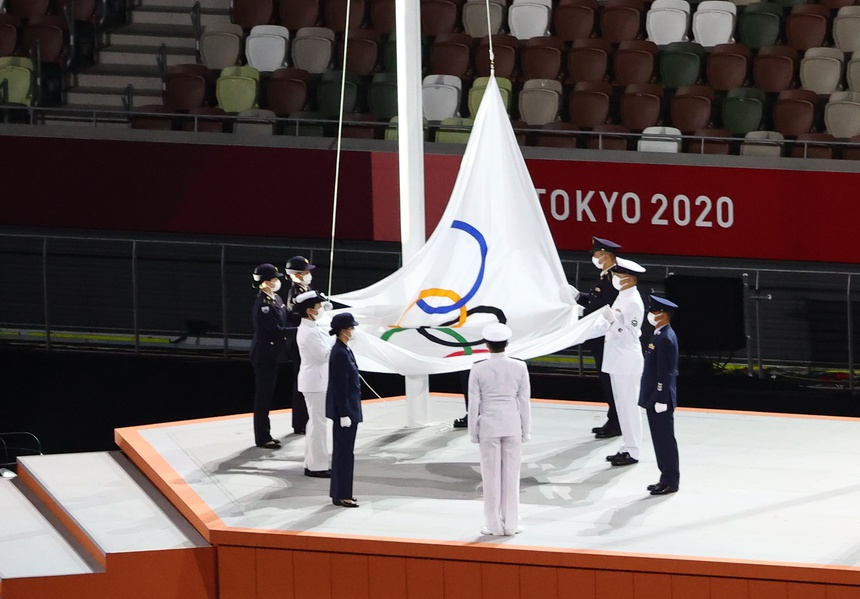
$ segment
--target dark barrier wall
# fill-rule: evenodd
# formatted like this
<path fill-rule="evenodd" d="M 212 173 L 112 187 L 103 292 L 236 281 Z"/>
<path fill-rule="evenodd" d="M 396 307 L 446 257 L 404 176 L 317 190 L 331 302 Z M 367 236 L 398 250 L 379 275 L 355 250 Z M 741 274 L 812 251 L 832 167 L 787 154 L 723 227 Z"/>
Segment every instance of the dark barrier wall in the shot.
<path fill-rule="evenodd" d="M 330 236 L 336 152 L 322 149 L 5 136 L 0 147 L 0 160 L 18 172 L 4 180 L 1 224 L 34 227 L 125 230 L 146 232 L 312 238 L 326 239 Z M 612 161 L 593 161 L 594 154 L 569 153 L 592 160 L 527 159 L 527 163 L 558 248 L 562 250 L 587 250 L 594 234 L 624 241 L 625 251 L 641 254 L 852 263 L 860 262 L 860 244 L 852 243 L 857 231 L 856 207 L 860 176 L 854 164 L 840 167 L 850 172 L 803 170 L 813 161 L 825 169 L 840 162 L 781 159 L 798 170 L 738 166 L 643 163 L 647 160 L 690 162 L 690 155 L 651 157 L 630 152 L 629 158 L 643 161 Z M 341 163 L 337 235 L 339 239 L 399 241 L 397 153 L 389 151 L 345 151 Z M 427 229 L 431 233 L 443 211 L 459 169 L 460 155 L 427 154 L 425 172 Z"/>

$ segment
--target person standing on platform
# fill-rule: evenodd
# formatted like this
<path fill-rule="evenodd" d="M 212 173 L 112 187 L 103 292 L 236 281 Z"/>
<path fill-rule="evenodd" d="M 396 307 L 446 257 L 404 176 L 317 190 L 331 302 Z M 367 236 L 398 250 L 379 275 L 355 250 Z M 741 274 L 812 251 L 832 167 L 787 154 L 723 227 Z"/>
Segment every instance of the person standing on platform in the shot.
<path fill-rule="evenodd" d="M 609 373 L 623 440 L 622 446 L 617 453 L 606 458 L 613 466 L 627 466 L 638 462 L 642 435 L 642 420 L 638 403 L 644 361 L 640 341 L 642 321 L 644 316 L 644 305 L 637 288 L 638 277 L 646 271 L 642 266 L 630 260 L 618 257 L 612 271 L 612 284 L 619 294 L 611 306 L 616 319 L 605 334 L 604 341 L 603 372 Z"/>
<path fill-rule="evenodd" d="M 463 417 L 454 420 L 453 425 L 455 429 L 468 427 L 468 419 L 469 399 L 468 386 L 470 371 L 467 370 L 457 372 L 461 388 L 464 398 L 466 413 Z"/>
<path fill-rule="evenodd" d="M 530 398 L 531 392 L 529 375 L 525 362 L 508 357 L 504 352 L 513 331 L 504 324 L 497 323 L 485 326 L 482 333 L 490 353 L 489 358 L 476 363 L 472 366 L 469 382 L 469 403 L 468 426 L 471 442 L 479 444 L 481 459 L 481 474 L 483 486 L 484 526 L 481 532 L 486 535 L 512 535 L 520 533 L 523 529 L 519 524 L 519 506 L 520 472 L 522 444 L 530 438 L 531 425 Z"/>
<path fill-rule="evenodd" d="M 619 292 L 612 286 L 612 276 L 610 272 L 616 261 L 616 257 L 621 246 L 609 240 L 593 237 L 592 264 L 601 271 L 597 281 L 588 292 L 581 292 L 576 301 L 584 308 L 583 316 L 588 315 L 606 305 L 612 305 Z M 600 382 L 604 398 L 608 405 L 607 420 L 603 425 L 592 429 L 596 438 L 611 438 L 621 435 L 621 431 L 611 382 L 610 375 L 602 370 L 604 350 L 604 339 L 601 337 L 585 341 L 582 346 L 592 354 Z"/>
<path fill-rule="evenodd" d="M 309 417 L 306 430 L 304 476 L 320 478 L 330 478 L 329 457 L 327 447 L 326 400 L 329 360 L 332 344 L 318 322 L 323 312 L 322 306 L 323 296 L 316 291 L 310 290 L 296 296 L 294 312 L 300 314 L 302 318 L 297 331 L 297 344 L 301 360 L 301 364 L 297 379 L 297 389 L 303 395 Z"/>
<path fill-rule="evenodd" d="M 653 495 L 663 495 L 677 492 L 679 488 L 679 459 L 677 443 L 674 432 L 674 412 L 677 406 L 677 384 L 679 352 L 677 337 L 669 322 L 679 306 L 667 299 L 651 295 L 647 319 L 655 328 L 653 335 L 644 352 L 644 366 L 639 403 L 646 411 L 657 462 L 661 475 L 658 483 L 650 485 L 646 489 Z"/>
<path fill-rule="evenodd" d="M 280 365 L 288 361 L 288 312 L 282 298 L 276 294 L 280 288 L 283 275 L 271 264 L 266 263 L 256 267 L 253 274 L 254 286 L 259 292 L 255 300 L 252 313 L 252 319 L 254 331 L 250 348 L 250 360 L 255 374 L 255 391 L 253 411 L 254 433 L 256 446 L 269 449 L 278 449 L 281 443 L 271 437 L 269 411 L 272 403 Z"/>
<path fill-rule="evenodd" d="M 302 256 L 294 256 L 287 261 L 285 270 L 291 281 L 291 285 L 287 292 L 285 302 L 290 314 L 290 326 L 296 328 L 291 332 L 293 342 L 303 316 L 294 311 L 297 296 L 311 290 L 312 275 L 311 271 L 315 269 L 315 265 L 311 264 L 308 259 Z M 290 360 L 292 366 L 293 378 L 291 392 L 292 418 L 293 431 L 297 434 L 305 434 L 308 420 L 308 413 L 304 398 L 297 387 L 298 374 L 300 370 L 301 357 L 294 341 L 291 345 Z"/>
<path fill-rule="evenodd" d="M 361 393 L 359 371 L 353 354 L 348 345 L 354 330 L 358 324 L 350 313 L 344 312 L 334 316 L 331 323 L 330 335 L 336 335 L 336 340 L 330 354 L 326 400 L 326 416 L 333 421 L 333 445 L 330 496 L 334 505 L 356 509 L 359 505 L 353 495 L 354 449 L 358 423 L 362 421 Z"/>

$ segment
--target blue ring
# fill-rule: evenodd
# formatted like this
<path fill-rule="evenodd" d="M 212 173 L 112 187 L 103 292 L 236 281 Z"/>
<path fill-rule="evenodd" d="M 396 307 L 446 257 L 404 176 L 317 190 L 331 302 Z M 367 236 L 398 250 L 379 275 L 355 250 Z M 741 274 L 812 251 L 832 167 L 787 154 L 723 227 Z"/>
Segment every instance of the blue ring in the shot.
<path fill-rule="evenodd" d="M 456 220 L 452 222 L 451 228 L 461 230 L 471 235 L 479 244 L 481 255 L 481 264 L 479 272 L 475 282 L 469 292 L 458 301 L 450 305 L 437 307 L 430 306 L 426 301 L 422 299 L 417 301 L 417 306 L 426 313 L 431 314 L 445 314 L 460 309 L 476 294 L 482 283 L 484 275 L 486 263 L 486 257 L 488 249 L 486 242 L 482 234 L 473 226 L 463 221 Z"/>

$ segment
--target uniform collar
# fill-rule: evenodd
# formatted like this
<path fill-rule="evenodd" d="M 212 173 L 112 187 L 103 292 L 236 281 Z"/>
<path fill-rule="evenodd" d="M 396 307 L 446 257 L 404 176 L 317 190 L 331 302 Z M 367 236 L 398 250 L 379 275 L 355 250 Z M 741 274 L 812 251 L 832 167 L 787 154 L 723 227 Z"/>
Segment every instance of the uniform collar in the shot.
<path fill-rule="evenodd" d="M 654 334 L 661 334 L 661 332 L 669 326 L 668 323 L 659 327 L 654 330 Z"/>
<path fill-rule="evenodd" d="M 619 296 L 628 295 L 632 294 L 630 292 L 634 292 L 638 293 L 637 285 L 632 287 L 619 291 Z"/>
<path fill-rule="evenodd" d="M 489 359 L 500 359 L 506 357 L 506 353 L 504 352 L 498 352 L 496 353 L 489 353 Z"/>

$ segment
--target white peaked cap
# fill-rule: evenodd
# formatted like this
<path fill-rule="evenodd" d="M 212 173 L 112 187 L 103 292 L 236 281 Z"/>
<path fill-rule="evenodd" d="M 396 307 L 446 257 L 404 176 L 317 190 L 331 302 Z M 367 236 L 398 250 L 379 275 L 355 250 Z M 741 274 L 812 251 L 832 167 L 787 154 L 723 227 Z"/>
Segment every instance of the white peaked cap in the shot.
<path fill-rule="evenodd" d="M 512 335 L 512 330 L 504 324 L 500 323 L 494 323 L 484 327 L 482 330 L 482 335 L 485 341 L 494 342 L 501 342 L 508 341 Z"/>

